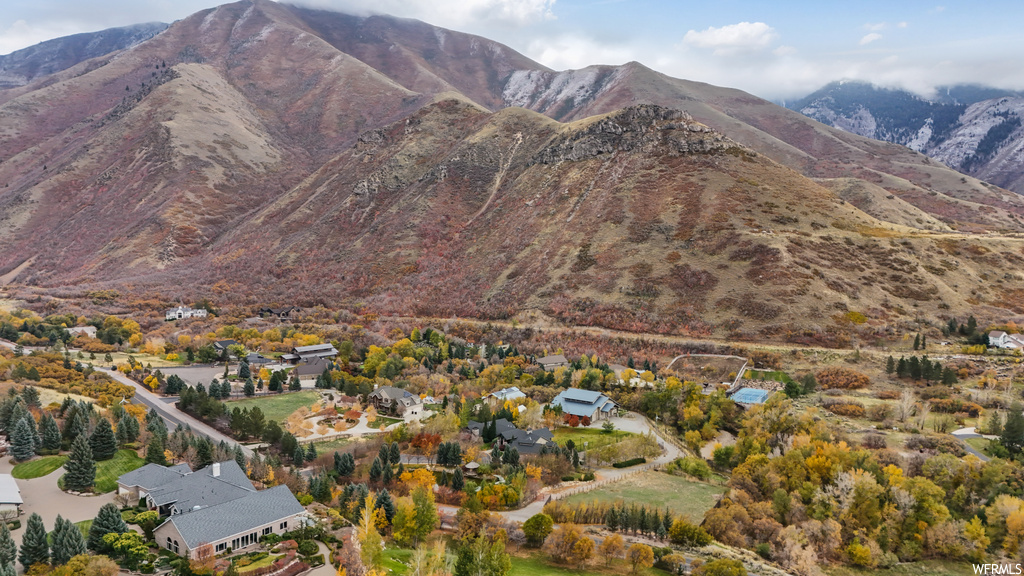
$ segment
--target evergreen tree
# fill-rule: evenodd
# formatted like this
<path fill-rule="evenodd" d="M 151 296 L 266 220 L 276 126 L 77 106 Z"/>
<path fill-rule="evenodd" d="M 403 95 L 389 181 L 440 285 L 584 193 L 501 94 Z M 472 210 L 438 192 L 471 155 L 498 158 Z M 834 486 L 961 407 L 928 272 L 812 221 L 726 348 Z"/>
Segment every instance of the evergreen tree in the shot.
<path fill-rule="evenodd" d="M 791 380 L 785 384 L 784 389 L 784 393 L 790 398 L 796 398 L 802 395 L 802 389 L 800 385 L 795 381 Z"/>
<path fill-rule="evenodd" d="M 382 508 L 389 523 L 392 522 L 396 512 L 395 506 L 388 490 L 386 488 L 378 492 L 374 505 L 374 509 Z"/>
<path fill-rule="evenodd" d="M 452 479 L 451 486 L 453 490 L 458 491 L 462 491 L 465 485 L 464 478 L 461 468 L 456 468 L 455 472 Z"/>
<path fill-rule="evenodd" d="M 29 427 L 34 446 L 34 450 L 38 451 L 42 446 L 42 439 L 37 426 L 35 418 L 29 413 L 26 421 Z"/>
<path fill-rule="evenodd" d="M 65 564 L 74 556 L 87 553 L 85 541 L 80 530 L 75 524 L 70 521 L 65 519 L 58 515 L 55 524 L 54 531 L 52 537 L 52 554 L 53 564 L 58 566 Z"/>
<path fill-rule="evenodd" d="M 389 460 L 392 465 L 399 464 L 401 459 L 400 449 L 397 441 L 393 441 L 390 446 L 389 456 Z"/>
<path fill-rule="evenodd" d="M 146 450 L 145 461 L 148 463 L 153 463 L 165 466 L 168 464 L 164 453 L 164 442 L 159 436 L 155 435 L 149 441 Z"/>
<path fill-rule="evenodd" d="M 23 461 L 31 459 L 35 454 L 35 442 L 31 430 L 27 421 L 32 416 L 27 416 L 18 421 L 10 437 L 11 448 L 11 452 L 15 459 L 19 461 Z"/>
<path fill-rule="evenodd" d="M 896 370 L 896 374 L 898 378 L 902 378 L 906 376 L 908 372 L 908 366 L 907 362 L 905 358 L 901 356 L 897 364 Z"/>
<path fill-rule="evenodd" d="M 26 571 L 34 564 L 39 563 L 47 564 L 50 557 L 46 531 L 41 517 L 36 513 L 32 513 L 28 520 L 25 534 L 23 536 L 18 559 Z"/>
<path fill-rule="evenodd" d="M 916 334 L 913 344 L 913 348 L 915 351 L 920 349 L 920 334 Z"/>
<path fill-rule="evenodd" d="M 243 392 L 245 396 L 250 397 L 254 396 L 255 392 L 255 387 L 253 382 L 251 378 L 248 378 L 245 383 L 243 388 Z"/>
<path fill-rule="evenodd" d="M 49 451 L 56 451 L 60 449 L 61 445 L 61 436 L 60 431 L 55 419 L 47 412 L 43 416 L 40 422 L 40 434 L 42 438 L 42 448 Z"/>
<path fill-rule="evenodd" d="M 891 355 L 887 358 L 885 371 L 888 375 L 892 375 L 895 371 L 895 361 Z"/>
<path fill-rule="evenodd" d="M 101 461 L 110 459 L 117 453 L 117 443 L 109 419 L 101 417 L 97 425 L 89 439 L 89 444 L 94 458 Z"/>
<path fill-rule="evenodd" d="M 353 457 L 351 453 L 340 454 L 336 452 L 334 455 L 334 469 L 337 473 L 339 477 L 350 477 L 354 472 L 355 466 Z"/>
<path fill-rule="evenodd" d="M 926 335 L 922 334 L 920 344 L 921 350 L 926 350 L 927 346 L 926 337 Z"/>
<path fill-rule="evenodd" d="M 96 466 L 91 448 L 85 436 L 78 436 L 72 445 L 70 456 L 64 464 L 65 471 L 64 482 L 66 488 L 71 490 L 82 491 L 92 488 L 95 481 Z"/>
<path fill-rule="evenodd" d="M 117 427 L 117 437 L 119 444 L 126 444 L 134 442 L 138 439 L 140 432 L 138 420 L 126 411 L 119 420 Z"/>
<path fill-rule="evenodd" d="M 382 476 L 381 481 L 386 485 L 390 485 L 394 478 L 394 470 L 390 464 L 382 464 Z"/>
<path fill-rule="evenodd" d="M 289 383 L 289 391 L 297 391 L 301 390 L 301 384 L 297 375 L 293 375 Z"/>
<path fill-rule="evenodd" d="M 369 472 L 369 477 L 371 481 L 379 481 L 383 473 L 383 465 L 382 465 L 379 457 L 374 459 Z"/>
<path fill-rule="evenodd" d="M 31 407 L 41 407 L 40 397 L 37 389 L 32 386 L 25 386 L 22 390 L 21 396 L 26 406 Z"/>
<path fill-rule="evenodd" d="M 103 536 L 108 533 L 116 533 L 121 534 L 125 533 L 129 530 L 121 515 L 120 511 L 116 505 L 112 503 L 107 503 L 101 507 L 90 528 L 87 543 L 88 549 L 101 554 L 109 551 L 109 547 L 103 541 Z"/>
<path fill-rule="evenodd" d="M 977 330 L 977 321 L 973 315 L 969 316 L 966 329 L 968 335 L 974 335 Z"/>
<path fill-rule="evenodd" d="M 12 537 L 6 522 L 0 522 L 0 566 L 13 566 L 17 553 L 17 546 Z"/>
<path fill-rule="evenodd" d="M 293 454 L 293 462 L 296 467 L 302 467 L 304 463 L 306 451 L 302 449 L 301 445 L 297 445 L 295 450 Z"/>
<path fill-rule="evenodd" d="M 390 450 L 388 444 L 382 444 L 379 449 L 377 457 L 381 462 L 382 466 L 388 464 L 390 461 Z"/>
<path fill-rule="evenodd" d="M 1000 437 L 1000 441 L 1010 452 L 1015 454 L 1019 452 L 1024 444 L 1024 414 L 1022 414 L 1022 405 L 1016 401 L 1011 407 L 1007 417 Z"/>
<path fill-rule="evenodd" d="M 236 445 L 233 452 L 234 458 L 240 469 L 244 471 L 247 470 L 247 464 L 245 455 L 240 445 Z"/>
<path fill-rule="evenodd" d="M 502 460 L 505 465 L 513 467 L 520 467 L 520 456 L 516 446 L 507 446 L 504 452 Z"/>
<path fill-rule="evenodd" d="M 251 372 L 250 367 L 247 361 L 242 361 L 239 366 L 238 373 L 239 378 L 244 380 L 251 377 Z"/>
<path fill-rule="evenodd" d="M 204 467 L 208 466 L 214 462 L 213 453 L 213 448 L 208 439 L 202 438 L 197 442 L 196 446 L 197 458 L 198 458 L 200 467 Z"/>
<path fill-rule="evenodd" d="M 1003 426 L 1001 415 L 997 410 L 992 410 L 992 412 L 986 427 L 988 434 L 998 436 L 1002 434 Z"/>
<path fill-rule="evenodd" d="M 313 442 L 311 442 L 308 446 L 306 453 L 305 461 L 312 462 L 317 458 L 318 455 Z"/>

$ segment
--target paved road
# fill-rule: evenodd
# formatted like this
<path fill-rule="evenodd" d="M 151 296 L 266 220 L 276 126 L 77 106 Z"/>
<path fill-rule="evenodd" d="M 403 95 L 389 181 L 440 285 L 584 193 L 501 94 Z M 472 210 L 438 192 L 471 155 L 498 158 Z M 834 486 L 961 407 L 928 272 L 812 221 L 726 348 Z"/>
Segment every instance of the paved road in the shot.
<path fill-rule="evenodd" d="M 990 460 L 990 458 L 974 448 L 966 442 L 967 439 L 974 438 L 980 438 L 993 439 L 997 438 L 996 436 L 984 435 L 978 433 L 974 427 L 967 428 L 962 428 L 951 433 L 954 437 L 960 440 L 967 452 L 979 458 L 981 461 L 986 462 Z"/>
<path fill-rule="evenodd" d="M 168 404 L 163 398 L 154 394 L 143 386 L 135 382 L 121 373 L 104 368 L 97 368 L 97 370 L 106 374 L 120 382 L 134 387 L 136 391 L 135 400 L 157 411 L 163 418 L 174 426 L 181 425 L 190 427 L 195 432 L 203 435 L 218 443 L 223 440 L 230 446 L 241 446 L 244 453 L 250 458 L 253 454 L 252 450 L 240 444 L 236 441 L 190 415 L 179 410 L 172 404 Z"/>

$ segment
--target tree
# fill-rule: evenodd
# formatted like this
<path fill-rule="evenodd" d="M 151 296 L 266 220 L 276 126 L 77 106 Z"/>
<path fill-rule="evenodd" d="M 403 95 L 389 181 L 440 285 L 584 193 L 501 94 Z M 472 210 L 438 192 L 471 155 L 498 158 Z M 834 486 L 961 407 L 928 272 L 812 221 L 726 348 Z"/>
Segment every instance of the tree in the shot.
<path fill-rule="evenodd" d="M 129 531 L 124 533 L 108 533 L 103 538 L 104 543 L 109 546 L 114 557 L 120 558 L 124 565 L 131 570 L 136 569 L 140 561 L 145 558 L 148 553 L 148 549 L 141 535 L 133 531 Z M 193 559 L 201 555 L 200 550 L 202 546 L 193 553 Z"/>
<path fill-rule="evenodd" d="M 534 547 L 541 547 L 553 529 L 553 519 L 549 515 L 542 513 L 538 513 L 528 519 L 523 525 L 523 530 L 526 536 L 528 545 Z"/>
<path fill-rule="evenodd" d="M 289 391 L 297 391 L 301 390 L 301 384 L 299 379 L 297 375 L 294 374 L 289 382 Z"/>
<path fill-rule="evenodd" d="M 891 375 L 895 372 L 895 362 L 894 358 L 890 355 L 887 359 L 885 368 L 886 374 Z"/>
<path fill-rule="evenodd" d="M 480 534 L 459 548 L 456 557 L 454 576 L 505 576 L 511 571 L 511 557 L 506 553 L 504 540 L 499 538 L 490 539 L 484 534 Z"/>
<path fill-rule="evenodd" d="M 617 558 L 623 553 L 624 547 L 624 541 L 621 535 L 616 533 L 609 536 L 604 539 L 598 549 L 599 553 L 605 558 L 605 565 L 608 566 L 613 559 Z"/>
<path fill-rule="evenodd" d="M 395 505 L 387 489 L 382 489 L 377 495 L 374 504 L 374 509 L 378 508 L 382 509 L 389 524 L 394 520 L 396 512 Z"/>
<path fill-rule="evenodd" d="M 374 459 L 369 472 L 369 479 L 375 482 L 380 480 L 383 472 L 383 465 L 382 465 L 379 457 Z"/>
<path fill-rule="evenodd" d="M 301 468 L 304 463 L 306 453 L 304 449 L 298 443 L 293 453 L 293 463 L 295 467 Z"/>
<path fill-rule="evenodd" d="M 453 476 L 451 484 L 451 488 L 456 491 L 462 491 L 464 487 L 465 483 L 463 474 L 460 468 L 456 468 L 455 472 Z"/>
<path fill-rule="evenodd" d="M 334 456 L 334 468 L 340 477 L 349 477 L 354 473 L 355 467 L 354 458 L 351 453 L 340 454 L 336 452 Z"/>
<path fill-rule="evenodd" d="M 101 417 L 98 423 L 89 439 L 89 443 L 93 456 L 97 460 L 107 460 L 113 457 L 117 451 L 117 442 L 109 420 Z"/>
<path fill-rule="evenodd" d="M 356 529 L 356 535 L 361 546 L 360 556 L 364 565 L 369 569 L 374 569 L 380 566 L 383 558 L 383 541 L 375 526 L 373 517 L 374 513 L 373 500 L 372 496 L 368 495 L 364 499 L 362 512 L 360 516 L 360 521 Z"/>
<path fill-rule="evenodd" d="M 392 465 L 396 465 L 400 463 L 401 458 L 400 449 L 397 441 L 393 441 L 390 446 L 389 453 L 389 460 Z"/>
<path fill-rule="evenodd" d="M 913 344 L 913 348 L 915 351 L 920 349 L 920 334 L 916 334 Z"/>
<path fill-rule="evenodd" d="M 26 571 L 34 564 L 39 563 L 48 563 L 50 557 L 46 531 L 41 517 L 36 513 L 32 513 L 28 520 L 25 534 L 23 536 L 18 559 Z"/>
<path fill-rule="evenodd" d="M 148 463 L 153 463 L 165 466 L 167 465 L 166 457 L 164 451 L 164 445 L 163 441 L 159 435 L 153 435 L 148 444 L 146 449 L 145 460 Z"/>
<path fill-rule="evenodd" d="M 417 543 L 426 539 L 437 526 L 439 521 L 436 505 L 434 501 L 433 492 L 422 486 L 413 489 L 412 496 L 415 511 L 416 523 L 416 527 L 415 534 Z"/>
<path fill-rule="evenodd" d="M 56 519 L 54 531 L 52 537 L 52 557 L 54 565 L 61 565 L 65 564 L 73 557 L 87 552 L 86 545 L 81 533 L 78 527 L 70 521 L 65 519 L 58 515 Z"/>
<path fill-rule="evenodd" d="M 627 552 L 627 557 L 632 567 L 631 572 L 636 573 L 640 567 L 647 568 L 653 566 L 654 560 L 653 549 L 649 546 L 644 544 L 636 543 L 631 545 Z"/>
<path fill-rule="evenodd" d="M 39 428 L 42 441 L 42 449 L 49 451 L 58 451 L 61 447 L 61 436 L 60 431 L 55 419 L 47 412 L 42 417 Z"/>
<path fill-rule="evenodd" d="M 85 436 L 78 436 L 72 445 L 70 456 L 64 464 L 65 471 L 64 480 L 65 487 L 70 490 L 83 491 L 91 489 L 95 483 L 96 466 L 91 448 Z"/>
<path fill-rule="evenodd" d="M 15 459 L 19 461 L 25 461 L 30 459 L 35 456 L 35 441 L 29 425 L 27 421 L 31 415 L 19 419 L 10 437 L 11 447 L 11 452 Z"/>
<path fill-rule="evenodd" d="M 1011 407 L 1007 416 L 1000 438 L 1000 443 L 1012 453 L 1017 454 L 1024 445 L 1024 414 L 1022 414 L 1022 405 L 1016 401 Z"/>
<path fill-rule="evenodd" d="M 577 565 L 578 569 L 582 570 L 587 561 L 593 558 L 595 546 L 594 541 L 588 537 L 584 536 L 578 540 L 574 545 L 570 557 L 571 561 Z"/>
<path fill-rule="evenodd" d="M 250 397 L 254 396 L 255 392 L 255 387 L 253 382 L 251 378 L 247 378 L 243 387 L 243 392 L 245 396 Z"/>
<path fill-rule="evenodd" d="M 116 505 L 112 503 L 107 503 L 101 507 L 90 528 L 87 543 L 87 548 L 97 553 L 106 553 L 111 549 L 103 542 L 103 535 L 110 533 L 116 533 L 120 534 L 128 531 L 128 528 L 121 515 L 120 511 Z"/>
<path fill-rule="evenodd" d="M 308 446 L 306 453 L 305 461 L 309 462 L 313 462 L 318 456 L 317 452 L 315 448 L 315 443 L 311 442 Z"/>
<path fill-rule="evenodd" d="M 247 361 L 242 361 L 239 366 L 238 373 L 239 378 L 243 380 L 251 378 L 251 372 L 250 367 Z"/>
<path fill-rule="evenodd" d="M 8 528 L 6 521 L 0 523 L 0 566 L 13 566 L 17 553 L 17 547 Z"/>

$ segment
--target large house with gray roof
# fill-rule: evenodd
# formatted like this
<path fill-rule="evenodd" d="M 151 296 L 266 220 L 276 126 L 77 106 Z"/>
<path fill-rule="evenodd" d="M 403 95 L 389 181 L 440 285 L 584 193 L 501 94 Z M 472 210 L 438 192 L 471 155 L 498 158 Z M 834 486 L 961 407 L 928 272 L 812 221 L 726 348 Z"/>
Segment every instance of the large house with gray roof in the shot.
<path fill-rule="evenodd" d="M 118 478 L 119 492 L 133 492 L 143 498 L 149 508 L 158 511 L 165 520 L 153 531 L 156 543 L 176 554 L 189 557 L 198 547 L 209 544 L 217 555 L 229 549 L 237 550 L 258 542 L 260 538 L 272 533 L 281 534 L 298 527 L 305 511 L 287 487 L 282 485 L 258 492 L 234 460 L 227 460 L 192 473 L 185 464 L 167 468 L 152 463 Z"/>
<path fill-rule="evenodd" d="M 552 401 L 549 405 L 561 407 L 563 414 L 574 415 L 580 418 L 586 417 L 593 421 L 614 416 L 617 406 L 615 402 L 601 392 L 572 388 L 561 391 Z"/>

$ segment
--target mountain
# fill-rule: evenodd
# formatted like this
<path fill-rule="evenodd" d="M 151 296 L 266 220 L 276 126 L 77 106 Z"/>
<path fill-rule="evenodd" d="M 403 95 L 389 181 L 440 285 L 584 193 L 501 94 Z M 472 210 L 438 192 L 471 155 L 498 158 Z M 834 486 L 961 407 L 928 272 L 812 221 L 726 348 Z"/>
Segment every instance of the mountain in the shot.
<path fill-rule="evenodd" d="M 533 309 L 569 323 L 658 332 L 808 339 L 842 343 L 855 311 L 883 325 L 903 319 L 974 312 L 1000 318 L 1024 312 L 1024 294 L 1018 288 L 1024 241 L 1006 233 L 1023 230 L 1024 198 L 946 168 L 909 149 L 843 132 L 743 92 L 667 77 L 636 63 L 556 73 L 491 40 L 397 18 L 349 16 L 258 0 L 239 2 L 196 13 L 139 45 L 86 61 L 0 95 L 0 275 L 16 276 L 23 291 L 80 298 L 105 289 L 144 299 L 214 298 L 227 305 L 285 301 L 424 315 L 505 318 Z"/>
<path fill-rule="evenodd" d="M 958 86 L 937 88 L 935 100 L 928 100 L 906 91 L 882 88 L 860 82 L 834 82 L 814 93 L 791 104 L 791 108 L 828 125 L 859 135 L 904 145 L 965 173 L 1019 193 L 1024 193 L 1024 128 L 1020 125 L 1024 113 L 1024 93 L 977 86 Z"/>
<path fill-rule="evenodd" d="M 0 57 L 0 89 L 6 89 L 25 85 L 45 76 L 70 68 L 82 62 L 134 46 L 152 37 L 166 29 L 169 25 L 162 23 L 149 23 L 123 27 L 113 28 L 97 32 L 78 34 L 42 42 L 36 45 Z"/>

